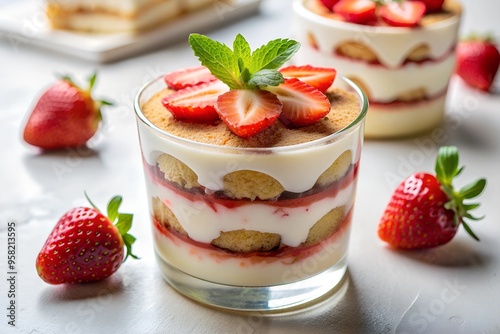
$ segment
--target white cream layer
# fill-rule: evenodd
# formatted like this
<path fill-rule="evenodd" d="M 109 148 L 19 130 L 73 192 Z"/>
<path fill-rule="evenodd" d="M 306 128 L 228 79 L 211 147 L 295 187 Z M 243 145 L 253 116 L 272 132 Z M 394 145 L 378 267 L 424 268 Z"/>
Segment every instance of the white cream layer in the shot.
<path fill-rule="evenodd" d="M 347 187 L 339 191 L 334 198 L 328 197 L 304 206 L 289 208 L 284 208 L 262 202 L 251 202 L 245 205 L 229 208 L 216 202 L 210 206 L 202 201 L 193 202 L 189 199 L 159 184 L 155 184 L 151 181 L 150 176 L 147 176 L 148 195 L 152 197 L 159 197 L 164 204 L 173 212 L 180 224 L 188 234 L 191 239 L 203 243 L 209 243 L 223 232 L 245 229 L 255 231 L 280 234 L 282 244 L 296 247 L 306 240 L 310 229 L 315 223 L 334 208 L 344 206 L 346 215 L 353 205 L 355 192 L 355 182 L 351 182 Z"/>
<path fill-rule="evenodd" d="M 360 80 L 364 86 L 370 99 L 371 100 L 383 103 L 389 103 L 397 100 L 399 96 L 410 91 L 422 88 L 425 90 L 427 97 L 431 98 L 443 93 L 446 89 L 455 67 L 455 53 L 450 53 L 441 60 L 429 61 L 421 63 L 409 63 L 402 67 L 395 69 L 390 69 L 383 66 L 370 64 L 362 61 L 350 59 L 346 57 L 324 53 L 313 48 L 308 44 L 303 44 L 301 48 L 295 57 L 294 61 L 298 64 L 304 64 L 309 63 L 318 66 L 331 67 L 336 68 L 339 73 L 351 79 L 355 78 Z"/>
<path fill-rule="evenodd" d="M 337 264 L 346 256 L 349 240 L 350 224 L 338 232 L 330 239 L 324 242 L 321 249 L 307 257 L 298 258 L 294 256 L 261 258 L 261 261 L 256 261 L 254 257 L 228 257 L 221 258 L 220 252 L 195 246 L 178 238 L 172 239 L 153 227 L 155 250 L 162 260 L 174 267 L 190 275 L 216 283 L 243 286 L 265 286 L 295 282 L 315 275 Z M 169 274 L 165 272 L 166 277 Z"/>
<path fill-rule="evenodd" d="M 223 178 L 226 174 L 240 170 L 252 170 L 267 174 L 277 180 L 288 191 L 298 193 L 304 192 L 312 188 L 321 174 L 345 151 L 352 150 L 352 164 L 356 163 L 360 155 L 363 133 L 362 124 L 358 124 L 348 131 L 338 135 L 334 138 L 335 142 L 326 144 L 324 140 L 320 140 L 318 144 L 308 143 L 259 151 L 209 145 L 204 145 L 170 136 L 162 136 L 139 120 L 138 127 L 143 155 L 147 163 L 151 165 L 156 165 L 157 157 L 163 153 L 170 154 L 190 167 L 198 177 L 198 182 L 209 190 L 216 191 L 223 189 Z"/>
<path fill-rule="evenodd" d="M 408 136 L 424 132 L 434 128 L 443 122 L 445 103 L 445 96 L 441 96 L 432 100 L 421 101 L 414 104 L 405 104 L 383 105 L 372 104 L 366 117 L 365 138 L 379 138 Z"/>
<path fill-rule="evenodd" d="M 305 5 L 306 0 L 295 0 L 293 7 L 295 16 L 294 29 L 297 39 L 305 46 L 308 42 L 307 33 L 312 32 L 321 51 L 327 54 L 333 54 L 339 44 L 348 41 L 354 41 L 362 43 L 370 47 L 377 56 L 380 62 L 388 68 L 397 68 L 402 65 L 412 50 L 423 44 L 428 45 L 430 58 L 439 59 L 452 50 L 457 42 L 460 17 L 458 14 L 450 18 L 425 27 L 411 28 L 368 26 L 343 22 L 324 17 L 309 10 Z"/>

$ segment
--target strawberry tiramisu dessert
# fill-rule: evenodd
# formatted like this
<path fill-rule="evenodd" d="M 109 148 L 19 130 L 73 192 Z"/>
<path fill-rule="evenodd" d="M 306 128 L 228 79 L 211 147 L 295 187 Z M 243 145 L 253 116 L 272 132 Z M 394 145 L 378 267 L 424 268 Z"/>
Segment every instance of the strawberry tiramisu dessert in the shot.
<path fill-rule="evenodd" d="M 352 217 L 358 169 L 363 137 L 363 124 L 367 103 L 362 92 L 351 82 L 337 75 L 336 69 L 315 67 L 307 65 L 282 67 L 301 46 L 294 40 L 277 39 L 253 51 L 241 35 L 237 35 L 232 48 L 202 35 L 192 34 L 189 39 L 192 49 L 203 65 L 169 73 L 146 85 L 138 95 L 135 103 L 152 218 L 155 249 L 162 272 L 169 283 L 183 293 L 202 302 L 225 308 L 259 310 L 279 309 L 300 304 L 321 296 L 339 283 L 346 269 L 346 254 Z"/>
<path fill-rule="evenodd" d="M 422 0 L 416 1 L 402 0 L 398 1 L 382 0 L 296 0 L 294 4 L 296 39 L 303 44 L 296 58 L 299 62 L 309 62 L 321 66 L 333 66 L 347 77 L 356 82 L 364 91 L 371 103 L 366 121 L 365 136 L 373 138 L 388 138 L 414 135 L 431 130 L 442 122 L 448 85 L 455 66 L 455 51 L 462 6 L 454 0 Z"/>
<path fill-rule="evenodd" d="M 184 13 L 190 12 L 221 0 L 46 0 L 46 12 L 49 22 L 53 28 L 95 33 L 136 32 L 147 30 L 173 19 Z"/>

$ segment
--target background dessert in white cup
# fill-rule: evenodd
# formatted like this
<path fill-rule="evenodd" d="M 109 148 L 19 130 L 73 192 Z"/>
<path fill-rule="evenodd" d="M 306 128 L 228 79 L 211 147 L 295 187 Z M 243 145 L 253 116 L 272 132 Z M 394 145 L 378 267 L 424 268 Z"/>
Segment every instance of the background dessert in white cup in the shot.
<path fill-rule="evenodd" d="M 286 78 L 277 86 L 249 89 L 230 89 L 206 73 L 202 67 L 168 74 L 151 82 L 140 91 L 135 104 L 153 226 L 155 252 L 164 277 L 177 290 L 201 302 L 232 309 L 263 310 L 279 309 L 299 305 L 327 293 L 341 281 L 346 270 L 346 257 L 355 196 L 356 182 L 363 138 L 363 125 L 367 104 L 363 94 L 354 84 L 336 75 L 335 70 L 308 67 L 284 67 L 285 77 L 296 75 L 302 79 Z M 223 111 L 223 102 L 226 96 L 242 95 L 246 98 L 234 102 L 234 108 L 239 112 L 256 102 L 250 96 L 262 96 L 277 100 L 281 111 L 280 118 L 260 128 L 262 122 L 256 122 L 258 130 L 247 137 L 241 131 L 245 126 L 233 126 Z M 290 108 L 308 118 L 321 103 L 315 98 L 324 98 L 326 112 L 307 125 L 298 125 L 297 119 L 287 119 Z M 270 53 L 298 46 L 294 41 L 277 40 L 270 43 Z M 214 95 L 217 102 L 215 107 L 221 118 L 208 121 L 206 105 Z M 316 83 L 314 78 L 324 78 L 324 72 L 330 79 L 323 92 L 305 82 Z M 186 88 L 180 82 L 194 77 L 199 79 Z M 282 63 L 294 53 L 286 51 L 281 56 L 275 53 Z M 239 38 L 238 52 L 245 55 L 247 48 Z M 248 68 L 255 70 L 249 59 L 242 55 Z M 258 115 L 264 106 L 254 110 Z M 197 113 L 197 122 L 191 117 Z"/>
<path fill-rule="evenodd" d="M 380 18 L 380 5 L 376 8 L 371 21 L 360 23 L 346 22 L 346 18 L 340 14 L 325 8 L 319 0 L 295 0 L 294 5 L 294 29 L 297 40 L 303 44 L 295 59 L 298 63 L 309 62 L 321 66 L 332 66 L 354 81 L 363 89 L 369 100 L 370 104 L 365 127 L 365 137 L 370 138 L 388 138 L 415 135 L 433 129 L 442 122 L 448 85 L 455 66 L 455 50 L 461 12 L 461 6 L 453 0 L 446 0 L 441 8 L 425 13 L 417 24 L 409 27 L 391 26 Z M 365 3 L 370 0 L 359 0 Z"/>

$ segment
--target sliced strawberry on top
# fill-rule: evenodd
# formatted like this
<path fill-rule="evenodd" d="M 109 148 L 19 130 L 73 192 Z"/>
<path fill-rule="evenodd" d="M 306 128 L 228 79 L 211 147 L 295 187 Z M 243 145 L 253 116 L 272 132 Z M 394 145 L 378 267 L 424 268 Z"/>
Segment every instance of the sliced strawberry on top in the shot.
<path fill-rule="evenodd" d="M 379 14 L 382 20 L 388 24 L 392 26 L 399 27 L 414 27 L 418 25 L 425 14 L 426 8 L 425 4 L 419 1 L 405 1 L 401 2 L 391 2 L 387 4 L 382 6 L 379 10 Z"/>
<path fill-rule="evenodd" d="M 269 86 L 264 88 L 277 95 L 283 106 L 283 110 L 279 118 L 285 125 L 297 127 L 310 125 L 318 121 L 330 112 L 331 105 L 327 97 L 319 90 L 303 82 L 296 78 L 285 79 L 284 83 L 277 86 Z"/>
<path fill-rule="evenodd" d="M 162 99 L 162 103 L 174 116 L 177 119 L 185 121 L 198 122 L 212 122 L 218 120 L 219 116 L 215 110 L 215 105 L 219 96 L 229 90 L 228 86 L 218 80 L 182 89 L 174 93 L 169 95 Z"/>
<path fill-rule="evenodd" d="M 244 138 L 253 136 L 264 130 L 273 124 L 279 116 L 282 110 L 282 104 L 276 95 L 264 90 L 232 90 L 220 96 L 217 100 L 216 110 L 220 117 L 232 132 L 238 136 Z"/>
<path fill-rule="evenodd" d="M 196 66 L 198 67 L 193 67 L 175 71 L 168 73 L 164 76 L 164 80 L 168 87 L 174 90 L 178 90 L 197 85 L 204 83 L 211 82 L 218 79 L 204 66 Z"/>
<path fill-rule="evenodd" d="M 325 93 L 332 84 L 335 79 L 337 72 L 334 68 L 325 68 L 315 67 L 308 65 L 304 66 L 290 66 L 279 69 L 279 70 L 285 78 L 296 78 Z"/>
<path fill-rule="evenodd" d="M 333 11 L 333 6 L 340 0 L 320 0 L 320 1 L 324 7 L 331 11 Z"/>
<path fill-rule="evenodd" d="M 376 20 L 376 3 L 371 0 L 341 0 L 333 6 L 333 12 L 340 14 L 348 22 L 359 24 L 367 24 Z"/>
<path fill-rule="evenodd" d="M 442 11 L 444 2 L 446 0 L 418 0 L 425 4 L 426 8 L 426 13 L 430 13 Z"/>

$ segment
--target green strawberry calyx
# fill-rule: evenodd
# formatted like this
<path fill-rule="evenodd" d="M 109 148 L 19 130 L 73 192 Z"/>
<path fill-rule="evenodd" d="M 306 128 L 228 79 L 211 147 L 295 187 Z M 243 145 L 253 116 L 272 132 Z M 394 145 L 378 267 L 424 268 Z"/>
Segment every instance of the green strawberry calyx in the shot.
<path fill-rule="evenodd" d="M 470 214 L 470 211 L 479 207 L 480 203 L 465 203 L 465 201 L 472 199 L 480 195 L 486 187 L 486 179 L 482 178 L 468 184 L 457 190 L 453 187 L 453 179 L 463 171 L 464 167 L 459 167 L 459 156 L 457 147 L 453 146 L 446 146 L 440 148 L 437 156 L 435 168 L 437 180 L 441 183 L 441 187 L 450 200 L 445 205 L 446 209 L 454 211 L 454 223 L 456 227 L 461 223 L 465 229 L 475 240 L 479 241 L 479 239 L 474 233 L 464 219 L 475 221 L 483 219 L 485 217 L 476 217 Z"/>
<path fill-rule="evenodd" d="M 297 52 L 300 47 L 299 43 L 293 40 L 287 39 L 275 39 L 257 49 L 252 51 L 249 44 L 241 34 L 237 35 L 233 43 L 233 50 L 224 44 L 199 34 L 191 34 L 189 37 L 189 43 L 194 53 L 199 59 L 202 65 L 208 68 L 213 75 L 229 86 L 230 89 L 257 89 L 268 86 L 277 86 L 284 82 L 284 76 L 277 70 L 283 65 Z"/>
<path fill-rule="evenodd" d="M 140 259 L 132 253 L 132 246 L 136 239 L 135 237 L 128 233 L 132 225 L 133 218 L 133 214 L 127 213 L 120 213 L 119 208 L 122 202 L 123 198 L 119 195 L 115 195 L 108 203 L 107 210 L 107 216 L 110 221 L 118 230 L 121 236 L 127 251 L 123 261 L 124 263 L 129 256 L 135 259 Z M 85 196 L 92 207 L 96 210 L 102 213 L 97 207 L 90 199 L 87 193 L 85 191 Z"/>
<path fill-rule="evenodd" d="M 101 106 L 111 106 L 114 104 L 108 100 L 98 99 L 93 99 L 92 95 L 92 91 L 95 85 L 97 78 L 97 72 L 93 72 L 88 79 L 88 85 L 86 89 L 84 89 L 77 85 L 70 75 L 58 75 L 59 79 L 68 82 L 72 86 L 81 91 L 86 93 L 90 98 L 93 102 L 94 109 L 97 115 L 97 121 L 103 121 L 101 110 Z"/>

